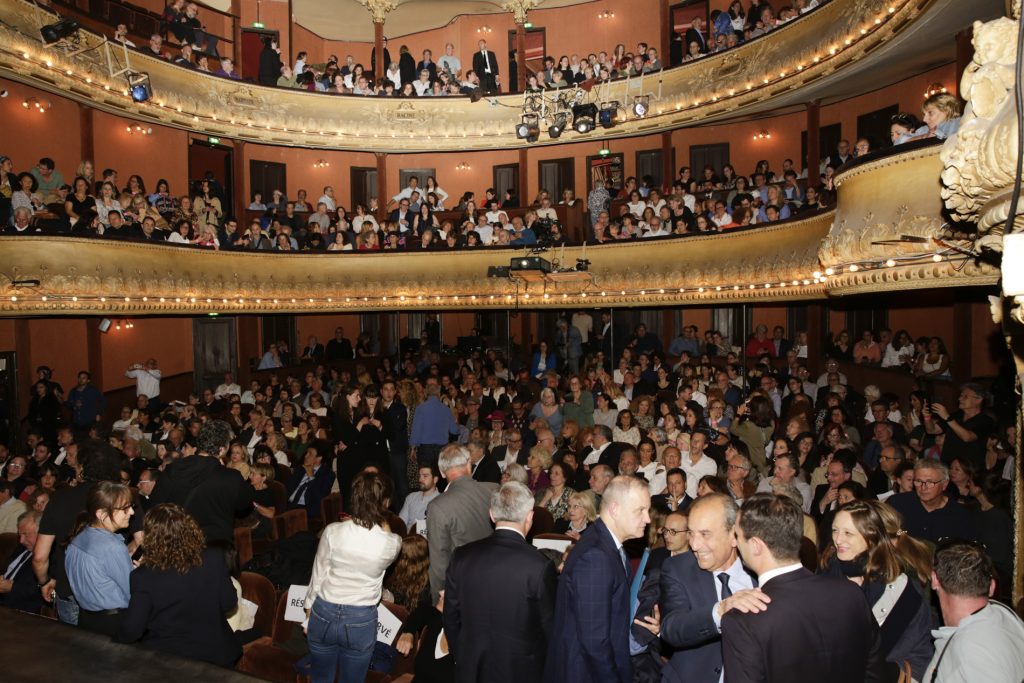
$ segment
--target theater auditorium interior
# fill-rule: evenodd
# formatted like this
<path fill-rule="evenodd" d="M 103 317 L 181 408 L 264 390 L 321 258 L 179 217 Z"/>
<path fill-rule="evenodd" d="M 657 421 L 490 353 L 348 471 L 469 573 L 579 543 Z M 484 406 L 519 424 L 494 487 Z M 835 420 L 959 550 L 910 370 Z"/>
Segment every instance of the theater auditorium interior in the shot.
<path fill-rule="evenodd" d="M 0 0 L 0 631 L 4 681 L 180 680 L 305 682 L 592 681 L 1020 681 L 1024 675 L 1020 373 L 1024 371 L 1023 18 L 1014 0 Z"/>

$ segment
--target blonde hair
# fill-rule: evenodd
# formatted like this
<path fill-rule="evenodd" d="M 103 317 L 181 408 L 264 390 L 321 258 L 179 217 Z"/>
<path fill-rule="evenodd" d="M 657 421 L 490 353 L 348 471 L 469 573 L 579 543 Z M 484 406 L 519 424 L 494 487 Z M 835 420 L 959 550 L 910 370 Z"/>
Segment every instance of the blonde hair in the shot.
<path fill-rule="evenodd" d="M 948 93 L 943 93 L 939 92 L 926 98 L 922 106 L 922 110 L 933 107 L 946 114 L 947 120 L 959 118 L 962 114 L 962 106 L 960 100 L 956 97 Z"/>
<path fill-rule="evenodd" d="M 537 459 L 541 464 L 542 470 L 547 470 L 551 467 L 552 461 L 552 456 L 544 446 L 535 446 L 530 450 L 529 455 Z"/>
<path fill-rule="evenodd" d="M 588 523 L 594 522 L 597 517 L 597 512 L 594 501 L 594 497 L 588 492 L 574 492 L 569 497 L 568 502 L 571 507 L 574 504 L 579 504 L 584 511 Z"/>

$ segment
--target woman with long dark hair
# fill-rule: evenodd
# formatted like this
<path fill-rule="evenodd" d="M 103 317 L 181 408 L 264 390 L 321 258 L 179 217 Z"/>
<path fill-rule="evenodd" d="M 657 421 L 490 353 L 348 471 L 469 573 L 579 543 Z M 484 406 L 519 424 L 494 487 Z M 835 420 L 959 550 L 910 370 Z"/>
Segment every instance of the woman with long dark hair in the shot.
<path fill-rule="evenodd" d="M 343 501 L 347 502 L 349 489 L 356 474 L 361 470 L 362 466 L 357 446 L 361 434 L 356 426 L 360 419 L 361 391 L 358 386 L 350 385 L 341 390 L 334 402 L 332 414 L 334 422 L 332 431 L 336 439 L 335 452 L 337 478 Z"/>
<path fill-rule="evenodd" d="M 227 621 L 227 614 L 236 607 L 238 599 L 221 549 L 206 546 L 204 535 L 195 520 L 178 505 L 166 503 L 157 505 L 147 512 L 144 522 L 144 554 L 139 567 L 130 577 L 131 598 L 116 640 L 127 643 L 139 641 L 145 647 L 183 657 L 200 660 L 223 666 L 232 666 L 242 654 Z"/>
<path fill-rule="evenodd" d="M 355 425 L 358 435 L 356 442 L 356 458 L 359 462 L 359 470 L 368 465 L 375 465 L 383 472 L 389 471 L 388 467 L 388 450 L 383 428 L 384 412 L 379 387 L 372 384 L 365 387 L 362 392 L 362 398 L 356 414 L 357 421 Z"/>
<path fill-rule="evenodd" d="M 831 529 L 832 540 L 821 555 L 821 573 L 845 577 L 861 587 L 881 629 L 881 647 L 886 661 L 898 667 L 905 661 L 910 661 L 914 680 L 922 680 L 934 652 L 931 636 L 931 613 L 924 587 L 930 582 L 932 553 L 925 544 L 909 535 L 902 527 L 902 518 L 898 512 L 884 503 L 857 500 L 844 505 L 836 512 Z"/>
<path fill-rule="evenodd" d="M 377 625 L 377 607 L 381 599 L 385 570 L 399 556 L 403 540 L 390 530 L 387 521 L 387 485 L 376 473 L 362 473 L 353 480 L 351 495 L 351 518 L 330 524 L 324 530 L 319 543 L 305 602 L 308 619 L 306 629 L 311 658 L 311 678 L 314 683 L 333 683 L 340 670 L 340 681 L 362 681 L 366 676 L 376 641 Z"/>
<path fill-rule="evenodd" d="M 122 536 L 117 532 L 127 527 L 133 513 L 131 489 L 121 484 L 104 481 L 95 484 L 87 494 L 85 510 L 80 515 L 65 554 L 65 568 L 72 591 L 79 606 L 78 626 L 108 636 L 114 636 L 117 632 L 125 610 L 129 605 L 130 588 L 129 579 L 133 566 L 130 554 Z"/>

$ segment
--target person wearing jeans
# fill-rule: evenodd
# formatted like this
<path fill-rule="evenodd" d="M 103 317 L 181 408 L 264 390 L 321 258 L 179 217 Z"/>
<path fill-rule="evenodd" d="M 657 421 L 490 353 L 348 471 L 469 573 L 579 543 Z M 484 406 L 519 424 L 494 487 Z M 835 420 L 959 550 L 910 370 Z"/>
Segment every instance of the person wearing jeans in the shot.
<path fill-rule="evenodd" d="M 330 524 L 324 529 L 318 547 L 305 603 L 307 607 L 306 633 L 310 652 L 312 683 L 333 683 L 340 671 L 340 681 L 363 681 L 369 668 L 377 635 L 377 608 L 381 598 L 384 572 L 398 556 L 402 545 L 401 537 L 391 532 L 387 523 L 387 510 L 391 493 L 390 483 L 375 473 L 362 473 L 353 480 L 351 496 L 351 518 Z"/>

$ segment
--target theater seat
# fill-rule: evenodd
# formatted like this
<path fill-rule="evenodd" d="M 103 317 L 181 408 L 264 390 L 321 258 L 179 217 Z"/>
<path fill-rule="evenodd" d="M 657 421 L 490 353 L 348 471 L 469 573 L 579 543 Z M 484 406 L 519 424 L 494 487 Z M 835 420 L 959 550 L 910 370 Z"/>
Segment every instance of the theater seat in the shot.
<path fill-rule="evenodd" d="M 255 618 L 255 627 L 261 635 L 271 635 L 273 631 L 277 606 L 277 593 L 271 581 L 264 576 L 251 572 L 241 572 L 239 579 L 243 597 L 257 605 L 257 612 Z"/>
<path fill-rule="evenodd" d="M 341 493 L 332 493 L 321 500 L 321 515 L 325 525 L 339 521 L 343 509 Z"/>
<path fill-rule="evenodd" d="M 551 533 L 554 528 L 554 519 L 551 513 L 545 507 L 534 506 L 534 514 L 533 523 L 527 538 L 530 541 L 539 535 Z"/>
<path fill-rule="evenodd" d="M 277 683 L 296 683 L 298 678 L 293 665 L 302 657 L 279 646 L 291 638 L 294 625 L 284 619 L 288 596 L 287 591 L 278 599 L 271 629 L 271 635 L 261 637 L 243 647 L 243 655 L 236 667 L 240 671 Z"/>
<path fill-rule="evenodd" d="M 5 560 L 12 555 L 19 544 L 18 535 L 17 533 L 4 533 L 0 535 L 0 561 Z"/>
<path fill-rule="evenodd" d="M 242 526 L 234 528 L 234 543 L 238 558 L 238 567 L 244 567 L 253 557 L 253 543 L 252 532 L 250 528 L 246 526 Z"/>
<path fill-rule="evenodd" d="M 301 509 L 287 511 L 274 517 L 274 522 L 279 540 L 289 538 L 299 532 L 309 530 L 308 519 L 306 511 Z"/>

